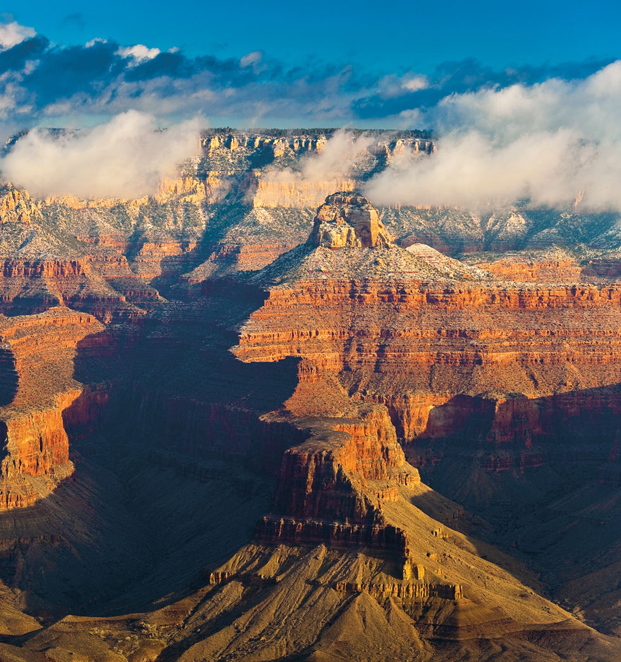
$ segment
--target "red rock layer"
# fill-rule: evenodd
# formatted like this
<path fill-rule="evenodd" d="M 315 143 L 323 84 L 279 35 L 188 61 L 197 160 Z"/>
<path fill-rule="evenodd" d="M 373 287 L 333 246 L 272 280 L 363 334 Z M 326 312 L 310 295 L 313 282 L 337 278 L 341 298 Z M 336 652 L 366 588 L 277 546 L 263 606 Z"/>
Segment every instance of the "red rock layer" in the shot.
<path fill-rule="evenodd" d="M 418 473 L 406 464 L 402 449 L 397 442 L 395 432 L 384 407 L 375 407 L 360 412 L 360 419 L 321 419 L 309 421 L 311 436 L 309 440 L 288 450 L 282 461 L 280 484 L 276 504 L 278 510 L 292 517 L 339 519 L 361 523 L 375 522 L 379 516 L 378 499 L 396 498 L 396 486 L 400 484 L 413 484 L 419 481 Z M 303 419 L 295 422 L 299 428 L 308 422 Z"/>
<path fill-rule="evenodd" d="M 75 259 L 28 260 L 12 259 L 0 260 L 0 310 L 8 314 L 41 312 L 55 306 L 66 305 L 88 312 L 105 321 L 139 316 L 144 313 L 128 302 L 126 294 L 113 288 L 109 284 L 128 279 L 136 283 L 136 278 L 129 268 L 126 258 L 118 256 L 114 257 L 108 255 Z M 157 298 L 157 293 L 145 293 L 141 281 L 136 290 L 141 293 L 136 299 Z M 127 294 L 131 294 L 131 285 L 127 290 Z"/>
<path fill-rule="evenodd" d="M 99 333 L 104 326 L 90 315 L 57 308 L 38 315 L 0 319 L 0 340 L 4 357 L 4 366 L 12 368 L 13 379 L 4 377 L 3 405 L 0 409 L 0 424 L 2 432 L 4 454 L 0 468 L 0 509 L 29 506 L 52 489 L 58 481 L 70 474 L 73 470 L 69 457 L 69 443 L 63 420 L 63 412 L 71 407 L 83 392 L 84 386 L 74 379 L 74 361 L 79 345 L 88 335 Z M 44 481 L 34 482 L 28 477 L 43 477 Z"/>
<path fill-rule="evenodd" d="M 489 263 L 485 262 L 477 264 L 477 266 L 488 271 L 500 280 L 523 282 L 534 282 L 538 283 L 555 282 L 577 282 L 582 280 L 583 268 L 577 264 L 575 260 L 570 259 L 562 260 L 536 260 L 530 261 L 522 260 L 503 259 Z"/>
<path fill-rule="evenodd" d="M 487 284 L 450 286 L 403 280 L 386 283 L 369 280 L 351 281 L 318 278 L 271 290 L 268 299 L 243 328 L 235 354 L 244 361 L 276 361 L 289 356 L 303 356 L 321 373 L 335 374 L 346 390 L 357 398 L 386 404 L 399 434 L 407 443 L 419 436 L 447 436 L 459 429 L 475 414 L 483 399 L 489 420 L 485 434 L 499 443 L 518 441 L 524 444 L 549 429 L 547 409 L 551 408 L 559 416 L 571 419 L 576 396 L 596 404 L 598 398 L 588 390 L 621 383 L 621 285 L 541 286 Z M 455 396 L 468 396 L 460 405 Z"/>
<path fill-rule="evenodd" d="M 275 505 L 275 514 L 264 518 L 257 528 L 257 539 L 266 542 L 287 542 L 293 544 L 315 544 L 320 542 L 340 546 L 366 546 L 396 554 L 404 561 L 408 553 L 407 535 L 387 522 L 382 511 L 382 502 L 399 500 L 399 486 L 411 486 L 420 482 L 419 471 L 408 465 L 385 407 L 378 405 L 356 405 L 343 393 L 335 392 L 328 407 L 321 396 L 322 392 L 330 393 L 331 384 L 326 384 L 308 362 L 304 361 L 299 366 L 299 383 L 296 391 L 286 403 L 286 421 L 309 436 L 304 442 L 288 449 L 283 456 Z"/>

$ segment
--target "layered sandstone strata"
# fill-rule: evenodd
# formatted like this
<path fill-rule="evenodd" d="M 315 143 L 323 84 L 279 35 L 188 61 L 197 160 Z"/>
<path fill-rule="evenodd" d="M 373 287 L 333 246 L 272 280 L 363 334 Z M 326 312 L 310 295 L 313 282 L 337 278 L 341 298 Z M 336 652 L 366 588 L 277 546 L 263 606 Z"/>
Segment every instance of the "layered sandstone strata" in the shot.
<path fill-rule="evenodd" d="M 89 363 L 109 363 L 108 332 L 137 337 L 130 346 L 132 375 L 115 425 L 89 441 L 99 452 L 108 434 L 104 465 L 85 471 L 49 504 L 71 522 L 64 531 L 56 519 L 51 533 L 11 541 L 14 512 L 6 516 L 3 549 L 16 585 L 22 586 L 45 547 L 45 560 L 63 558 L 63 591 L 83 597 L 75 602 L 87 615 L 99 606 L 69 572 L 89 542 L 94 540 L 127 569 L 106 608 L 131 615 L 111 618 L 67 617 L 20 643 L 27 650 L 59 656 L 77 649 L 86 657 L 109 653 L 128 660 L 146 656 L 188 660 L 279 659 L 298 656 L 392 659 L 451 659 L 465 652 L 489 660 L 500 652 L 517 658 L 614 659 L 619 647 L 586 627 L 567 612 L 542 597 L 544 588 L 521 564 L 458 530 L 465 511 L 421 483 L 417 469 L 407 463 L 399 439 L 407 429 L 456 439 L 467 457 L 492 429 L 496 446 L 522 445 L 524 463 L 540 461 L 538 429 L 558 425 L 559 413 L 581 411 L 586 396 L 615 399 L 603 386 L 588 393 L 559 389 L 560 379 L 568 380 L 567 363 L 592 367 L 592 384 L 614 379 L 602 343 L 615 359 L 618 289 L 613 286 L 509 285 L 418 244 L 405 250 L 393 245 L 370 204 L 347 192 L 330 200 L 331 214 L 316 221 L 318 239 L 298 247 L 255 276 L 205 283 L 196 302 L 164 302 L 136 324 L 85 336 L 73 361 L 73 377 L 87 384 Z M 63 414 L 65 426 L 91 434 L 92 412 L 108 397 L 104 388 L 80 396 Z M 332 226 L 347 225 L 344 246 L 321 245 Z M 6 398 L 11 408 L 20 370 L 7 369 Z M 145 533 L 155 542 L 142 557 L 136 552 Z M 165 606 L 146 613 L 136 611 L 166 595 Z M 485 459 L 493 471 L 506 457 L 496 452 Z M 578 330 L 592 319 L 592 336 Z M 111 480 L 110 463 L 125 482 Z M 524 382 L 533 392 L 512 392 Z M 44 519 L 45 502 L 32 519 Z M 147 572 L 156 549 L 158 565 Z M 10 369 L 14 352 L 4 357 Z M 546 389 L 558 390 L 546 400 Z M 24 517 L 24 530 L 34 525 Z"/>
<path fill-rule="evenodd" d="M 429 155 L 435 148 L 429 136 L 415 132 L 350 132 L 345 139 L 361 148 L 349 163 L 323 168 L 310 167 L 336 133 L 332 131 L 212 131 L 203 134 L 201 153 L 181 166 L 177 177 L 162 181 L 155 194 L 134 199 L 82 199 L 65 195 L 37 199 L 7 183 L 0 190 L 0 260 L 49 264 L 46 271 L 75 260 L 90 264 L 90 273 L 74 279 L 73 295 L 69 281 L 50 284 L 37 280 L 31 288 L 26 280 L 10 274 L 0 281 L 1 311 L 12 313 L 40 312 L 56 302 L 88 311 L 107 321 L 140 315 L 140 310 L 151 310 L 160 302 L 158 291 L 166 298 L 181 276 L 188 274 L 191 284 L 242 271 L 259 271 L 284 252 L 307 240 L 315 207 L 332 191 L 363 188 L 371 177 L 389 167 L 393 159 L 405 151 Z M 452 208 L 421 208 L 393 206 L 378 210 L 384 227 L 401 246 L 423 242 L 453 256 L 475 251 L 519 250 L 517 259 L 490 260 L 484 255 L 476 258 L 502 279 L 554 282 L 572 280 L 588 281 L 617 278 L 620 242 L 614 215 L 527 209 L 492 209 L 477 212 Z M 556 245 L 579 249 L 575 255 L 547 259 L 529 258 L 535 248 L 549 249 Z M 125 268 L 125 275 L 107 276 L 114 261 Z"/>
<path fill-rule="evenodd" d="M 508 366 L 517 357 L 509 335 L 517 334 L 514 323 L 502 327 L 504 335 L 461 325 L 472 324 L 473 311 L 487 308 L 473 322 L 489 321 L 504 309 L 536 313 L 530 317 L 530 327 L 541 327 L 540 311 L 598 309 L 594 302 L 617 296 L 613 287 L 595 294 L 569 288 L 530 291 L 524 286 L 512 294 L 484 273 L 417 247 L 413 252 L 381 244 L 362 246 L 362 239 L 373 235 L 367 230 L 374 217 L 368 213 L 368 202 L 347 195 L 335 196 L 328 203 L 345 207 L 354 204 L 360 208 L 335 210 L 331 220 L 364 217 L 365 223 L 356 227 L 348 223 L 351 241 L 321 245 L 321 232 L 314 232 L 307 245 L 283 256 L 251 281 L 266 287 L 268 298 L 241 328 L 239 345 L 233 349 L 238 359 L 266 363 L 299 356 L 298 383 L 283 408 L 269 417 L 288 422 L 309 436 L 285 452 L 273 513 L 259 521 L 255 543 L 271 544 L 274 554 L 296 554 L 290 550 L 307 544 L 339 550 L 340 567 L 352 580 L 342 580 L 329 585 L 354 595 L 366 593 L 381 601 L 392 595 L 416 622 L 419 630 L 440 640 L 482 636 L 507 640 L 518 633 L 528 633 L 535 623 L 563 630 L 570 622 L 562 611 L 543 611 L 532 599 L 533 593 L 477 555 L 477 547 L 423 514 L 413 505 L 424 501 L 430 490 L 420 483 L 418 472 L 406 460 L 397 441 L 396 428 L 403 429 L 404 420 L 388 396 L 407 395 L 411 407 L 430 407 L 423 403 L 434 384 L 427 371 L 438 365 L 447 370 L 444 387 L 458 386 L 467 371 L 479 372 L 487 354 L 480 345 L 496 342 L 487 372 L 476 377 L 510 387 Z M 279 563 L 265 559 L 263 550 L 244 550 L 209 576 L 213 585 L 227 585 L 229 582 L 286 581 L 276 568 Z M 494 409 L 497 444 L 524 443 L 533 457 L 532 440 L 523 436 L 529 425 L 526 396 Z M 537 355 L 533 363 L 549 372 L 547 386 L 557 377 L 554 366 L 558 364 L 550 347 Z M 486 406 L 481 398 L 463 395 L 462 407 L 466 419 Z M 323 585 L 332 572 L 322 565 L 322 571 L 312 574 L 313 585 Z M 468 621 L 445 619 L 446 600 Z M 464 420 L 449 420 L 440 434 L 449 435 L 450 424 L 459 432 L 464 428 Z M 370 568 L 379 561 L 387 575 L 375 579 Z M 347 549 L 357 549 L 358 565 L 350 564 Z M 214 654 L 216 640 L 195 649 Z M 453 318 L 456 329 L 444 329 L 443 317 Z M 517 346 L 525 337 L 514 335 L 512 342 Z M 314 228 L 322 226 L 321 209 Z M 417 423 L 429 428 L 429 417 Z M 368 401 L 383 401 L 389 408 Z"/>
<path fill-rule="evenodd" d="M 356 399 L 386 404 L 399 436 L 408 444 L 419 438 L 449 438 L 459 433 L 490 453 L 489 467 L 503 467 L 510 463 L 536 463 L 552 451 L 541 447 L 558 439 L 561 429 L 567 430 L 578 421 L 577 399 L 598 409 L 610 406 L 597 389 L 612 387 L 621 381 L 620 363 L 621 345 L 621 288 L 616 284 L 547 285 L 499 282 L 481 269 L 471 268 L 414 245 L 408 249 L 354 246 L 357 240 L 327 249 L 321 244 L 319 231 L 324 222 L 319 215 L 309 244 L 283 256 L 253 280 L 270 290 L 266 302 L 243 327 L 236 353 L 242 360 L 271 361 L 298 355 L 313 363 L 317 369 L 337 376 L 342 386 Z M 518 449 L 518 459 L 494 458 L 505 448 Z M 337 199 L 345 210 L 353 198 L 346 194 Z M 350 224 L 340 223 L 352 236 L 357 237 Z M 358 207 L 369 218 L 367 201 Z"/>
<path fill-rule="evenodd" d="M 100 333 L 105 327 L 92 316 L 62 308 L 56 308 L 38 315 L 0 319 L 0 334 L 3 370 L 2 375 L 3 398 L 0 416 L 3 438 L 3 457 L 1 467 L 0 509 L 28 506 L 47 494 L 62 480 L 73 472 L 73 466 L 69 458 L 69 442 L 62 415 L 84 394 L 85 386 L 74 378 L 75 360 L 79 345 L 90 335 Z"/>
<path fill-rule="evenodd" d="M 399 485 L 411 486 L 421 482 L 417 470 L 407 464 L 402 450 L 397 442 L 395 432 L 383 406 L 354 407 L 350 417 L 295 418 L 289 421 L 301 430 L 306 430 L 310 437 L 303 443 L 291 448 L 284 454 L 275 504 L 275 516 L 265 517 L 259 525 L 256 537 L 265 542 L 289 542 L 295 544 L 324 543 L 339 546 L 369 547 L 391 552 L 404 563 L 408 558 L 408 537 L 387 522 L 382 512 L 382 502 L 399 498 Z M 296 406 L 289 400 L 288 410 L 295 414 Z"/>
<path fill-rule="evenodd" d="M 254 207 L 265 208 L 283 207 L 288 208 L 304 208 L 315 207 L 321 203 L 335 188 L 341 190 L 353 190 L 357 183 L 350 179 L 339 178 L 322 181 L 307 181 L 300 177 L 292 176 L 289 180 L 262 178 L 257 179 L 256 191 L 252 196 L 252 203 Z"/>

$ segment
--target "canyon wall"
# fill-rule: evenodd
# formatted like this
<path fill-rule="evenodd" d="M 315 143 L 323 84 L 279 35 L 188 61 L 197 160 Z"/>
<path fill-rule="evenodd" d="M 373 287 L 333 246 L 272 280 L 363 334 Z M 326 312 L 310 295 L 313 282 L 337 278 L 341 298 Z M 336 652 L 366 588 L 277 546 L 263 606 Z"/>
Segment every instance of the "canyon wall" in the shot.
<path fill-rule="evenodd" d="M 234 273 L 260 270 L 282 254 L 307 240 L 316 208 L 332 191 L 362 189 L 370 177 L 390 166 L 404 152 L 431 154 L 435 148 L 430 136 L 417 132 L 352 132 L 342 139 L 356 146 L 351 163 L 337 163 L 330 157 L 327 171 L 318 160 L 335 134 L 331 131 L 207 131 L 201 139 L 201 153 L 180 167 L 177 178 L 162 181 L 156 193 L 136 199 L 82 199 L 66 195 L 37 199 L 7 183 L 0 189 L 0 220 L 3 227 L 0 258 L 6 266 L 0 279 L 0 311 L 11 314 L 38 312 L 63 303 L 86 311 L 105 321 L 126 319 L 149 311 L 178 284 L 180 276 L 191 284 Z M 446 208 L 402 207 L 398 205 L 377 210 L 385 229 L 402 248 L 423 242 L 453 256 L 484 252 L 473 259 L 502 279 L 539 282 L 613 281 L 618 273 L 620 242 L 615 214 L 584 214 L 575 209 L 557 212 L 525 208 L 478 211 Z M 519 252 L 518 257 L 497 259 L 499 250 Z"/>
<path fill-rule="evenodd" d="M 448 439 L 486 452 L 485 464 L 491 469 L 536 465 L 559 453 L 592 434 L 595 430 L 581 432 L 587 418 L 583 412 L 599 411 L 598 434 L 609 439 L 617 411 L 616 389 L 621 380 L 619 367 L 621 330 L 621 290 L 617 284 L 547 285 L 543 283 L 504 282 L 480 268 L 458 270 L 453 263 L 429 250 L 404 251 L 399 247 L 354 248 L 345 239 L 338 249 L 331 238 L 328 250 L 317 231 L 308 246 L 299 250 L 297 265 L 283 256 L 256 278 L 269 288 L 269 297 L 242 328 L 236 354 L 243 361 L 277 361 L 289 356 L 302 356 L 320 374 L 332 374 L 354 400 L 385 404 L 403 444 L 419 443 L 423 439 Z M 603 462 L 611 448 L 597 450 Z M 351 204 L 351 199 L 343 197 L 343 205 Z"/>
<path fill-rule="evenodd" d="M 64 308 L 53 308 L 43 314 L 0 319 L 0 340 L 2 344 L 3 380 L 3 405 L 0 409 L 0 417 L 3 439 L 3 456 L 0 471 L 0 509 L 30 506 L 38 499 L 48 495 L 57 484 L 72 473 L 73 466 L 69 458 L 69 442 L 62 414 L 84 395 L 84 385 L 74 378 L 74 361 L 80 344 L 88 335 L 100 333 L 104 328 L 94 317 Z"/>
<path fill-rule="evenodd" d="M 59 620 L 18 646 L 70 650 L 78 635 L 88 658 L 94 644 L 130 659 L 146 641 L 170 659 L 243 659 L 259 650 L 264 659 L 343 649 L 330 643 L 341 618 L 363 620 L 358 631 L 349 619 L 343 628 L 383 657 L 387 631 L 396 660 L 418 649 L 428 657 L 503 649 L 529 660 L 567 650 L 578 659 L 614 659 L 618 647 L 545 598 L 545 589 L 521 562 L 460 531 L 488 526 L 421 482 L 421 473 L 451 456 L 475 476 L 599 462 L 607 489 L 618 481 L 619 357 L 621 286 L 600 276 L 591 282 L 561 282 L 578 275 L 576 262 L 559 258 L 542 265 L 474 259 L 466 265 L 417 242 L 401 247 L 388 219 L 359 194 L 348 190 L 329 195 L 312 220 L 302 214 L 279 242 L 242 241 L 259 224 L 270 228 L 261 238 L 279 234 L 271 212 L 249 201 L 235 233 L 224 203 L 209 219 L 214 237 L 193 239 L 175 215 L 186 204 L 212 204 L 195 177 L 164 184 L 158 199 L 135 202 L 130 209 L 135 220 L 167 210 L 159 228 L 132 225 L 132 233 L 112 225 L 114 205 L 63 203 L 86 228 L 89 217 L 96 229 L 80 235 L 89 247 L 47 259 L 6 257 L 4 281 L 23 296 L 27 282 L 44 281 L 56 300 L 97 314 L 60 308 L 0 320 L 0 428 L 5 439 L 0 507 L 4 512 L 0 574 L 21 588 L 30 581 L 47 600 L 59 590 L 34 574 L 42 554 L 49 574 L 68 585 L 83 616 Z M 260 148 L 270 155 L 320 152 L 314 143 L 237 140 L 233 134 L 204 142 L 208 158 L 223 159 L 219 173 L 236 157 Z M 109 597 L 93 597 L 80 558 L 99 545 L 122 566 Z M 92 603 L 124 616 L 98 619 L 91 614 Z M 146 534 L 156 550 L 138 551 Z M 89 295 L 94 282 L 110 297 Z M 74 584 L 73 568 L 79 568 L 84 586 Z M 376 626 L 383 636 L 373 642 L 368 632 Z M 62 530 L 58 513 L 77 531 Z"/>

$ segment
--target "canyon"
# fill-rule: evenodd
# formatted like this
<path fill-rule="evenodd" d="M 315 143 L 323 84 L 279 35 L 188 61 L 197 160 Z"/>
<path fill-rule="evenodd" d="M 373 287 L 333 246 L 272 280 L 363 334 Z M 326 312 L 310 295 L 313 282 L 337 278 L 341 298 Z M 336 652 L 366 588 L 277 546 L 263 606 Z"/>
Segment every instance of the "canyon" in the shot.
<path fill-rule="evenodd" d="M 369 132 L 349 169 L 311 177 L 308 162 L 322 157 L 333 131 L 210 131 L 202 135 L 200 156 L 182 166 L 177 180 L 163 181 L 155 195 L 135 200 L 38 199 L 7 182 L 0 192 L 0 424 L 4 440 L 0 469 L 0 660 L 190 661 L 195 660 L 603 660 L 621 660 L 620 572 L 621 286 L 619 216 L 521 207 L 475 212 L 458 209 L 378 208 L 360 192 L 368 178 L 408 148 L 424 157 L 435 150 L 431 136 L 415 132 Z"/>

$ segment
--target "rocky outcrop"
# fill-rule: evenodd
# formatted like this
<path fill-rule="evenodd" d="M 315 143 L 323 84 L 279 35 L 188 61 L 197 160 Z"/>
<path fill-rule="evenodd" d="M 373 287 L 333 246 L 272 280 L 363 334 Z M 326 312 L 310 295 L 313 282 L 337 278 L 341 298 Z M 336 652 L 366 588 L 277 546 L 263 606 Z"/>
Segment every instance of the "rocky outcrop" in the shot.
<path fill-rule="evenodd" d="M 362 196 L 356 193 L 340 192 L 328 196 L 324 204 L 318 209 L 313 228 L 307 243 L 311 247 L 342 248 L 378 247 L 387 248 L 394 243 L 380 220 L 377 210 Z"/>
<path fill-rule="evenodd" d="M 257 540 L 274 544 L 328 544 L 339 547 L 368 547 L 392 554 L 404 564 L 410 556 L 407 536 L 386 521 L 382 511 L 382 502 L 399 499 L 399 486 L 413 486 L 420 482 L 418 472 L 406 462 L 385 408 L 377 406 L 357 408 L 357 418 L 338 418 L 294 419 L 289 422 L 310 435 L 307 441 L 287 450 L 283 457 L 278 488 L 275 501 L 275 514 L 263 518 L 257 528 Z M 289 409 L 293 414 L 296 408 L 290 400 Z"/>
<path fill-rule="evenodd" d="M 391 423 L 384 408 L 376 406 L 368 409 L 361 408 L 358 418 L 325 418 L 309 422 L 311 434 L 309 440 L 288 450 L 284 455 L 276 504 L 279 511 L 297 518 L 319 518 L 342 520 L 360 523 L 373 523 L 379 515 L 378 500 L 396 498 L 398 485 L 412 485 L 419 481 L 418 472 L 407 464 Z M 296 421 L 298 427 L 304 426 L 305 420 Z"/>
<path fill-rule="evenodd" d="M 74 378 L 74 363 L 78 344 L 88 336 L 102 331 L 103 325 L 90 315 L 74 312 L 64 308 L 56 308 L 41 314 L 0 320 L 0 335 L 4 367 L 3 380 L 4 386 L 3 405 L 0 409 L 3 455 L 0 467 L 0 510 L 28 506 L 49 493 L 62 480 L 72 473 L 74 467 L 69 459 L 69 442 L 62 415 L 83 395 L 84 385 Z"/>
<path fill-rule="evenodd" d="M 38 222 L 42 219 L 41 213 L 35 203 L 31 198 L 28 192 L 17 189 L 10 184 L 0 185 L 0 223 L 19 223 L 29 225 L 33 223 Z"/>

